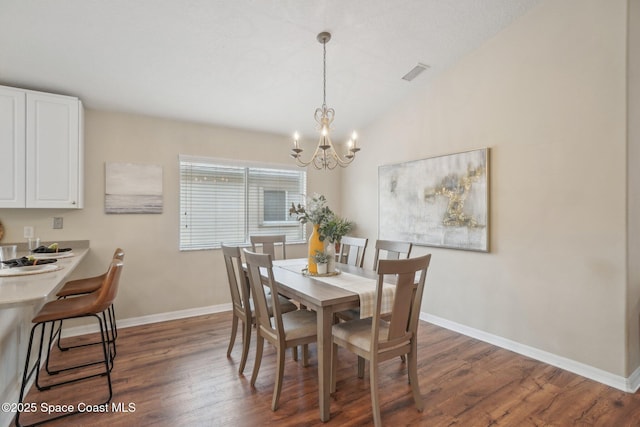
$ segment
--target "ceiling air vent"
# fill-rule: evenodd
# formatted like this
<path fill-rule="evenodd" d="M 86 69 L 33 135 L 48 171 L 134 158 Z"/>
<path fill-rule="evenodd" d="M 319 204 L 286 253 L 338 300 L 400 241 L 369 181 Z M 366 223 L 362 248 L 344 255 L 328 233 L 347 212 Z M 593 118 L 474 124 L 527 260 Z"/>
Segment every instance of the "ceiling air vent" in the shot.
<path fill-rule="evenodd" d="M 418 63 L 417 65 L 402 77 L 402 79 L 407 81 L 411 81 L 414 79 L 424 71 L 429 68 L 429 66 L 421 63 Z"/>

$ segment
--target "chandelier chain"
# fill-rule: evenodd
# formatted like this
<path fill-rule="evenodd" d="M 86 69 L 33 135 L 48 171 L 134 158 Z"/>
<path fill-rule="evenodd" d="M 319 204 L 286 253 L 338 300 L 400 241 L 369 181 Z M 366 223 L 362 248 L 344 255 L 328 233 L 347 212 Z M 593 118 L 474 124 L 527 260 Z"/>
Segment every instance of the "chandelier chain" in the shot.
<path fill-rule="evenodd" d="M 323 44 L 323 107 L 326 107 L 326 41 L 324 41 Z"/>

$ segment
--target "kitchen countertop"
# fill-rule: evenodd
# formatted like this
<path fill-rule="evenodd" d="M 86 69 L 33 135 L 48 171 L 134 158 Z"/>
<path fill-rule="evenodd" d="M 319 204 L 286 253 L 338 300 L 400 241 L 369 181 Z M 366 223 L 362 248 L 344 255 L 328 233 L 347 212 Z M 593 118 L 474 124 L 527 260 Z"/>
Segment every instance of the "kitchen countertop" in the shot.
<path fill-rule="evenodd" d="M 61 247 L 71 247 L 74 255 L 66 258 L 60 258 L 55 264 L 61 266 L 58 270 L 36 274 L 17 276 L 0 277 L 0 309 L 42 302 L 58 288 L 62 284 L 66 282 L 71 274 L 83 259 L 89 251 L 88 241 L 86 245 L 78 243 L 83 241 L 79 241 L 74 245 L 69 245 L 70 242 L 61 242 Z M 19 247 L 18 257 L 27 255 L 26 248 L 22 249 Z"/>

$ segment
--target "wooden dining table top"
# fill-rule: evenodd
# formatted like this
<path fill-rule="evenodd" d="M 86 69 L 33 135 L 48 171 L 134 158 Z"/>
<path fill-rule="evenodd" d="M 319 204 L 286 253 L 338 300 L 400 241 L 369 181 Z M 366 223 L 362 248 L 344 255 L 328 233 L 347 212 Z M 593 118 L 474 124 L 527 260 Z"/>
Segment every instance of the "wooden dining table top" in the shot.
<path fill-rule="evenodd" d="M 288 288 L 292 294 L 292 298 L 298 297 L 306 300 L 315 306 L 322 307 L 334 305 L 358 300 L 358 294 L 354 292 L 335 286 L 326 283 L 313 276 L 303 274 L 302 271 L 295 272 L 283 267 L 283 261 L 274 261 L 274 267 L 273 271 L 276 282 L 281 286 Z M 339 270 L 353 274 L 360 275 L 374 279 L 377 277 L 375 272 L 369 271 L 348 265 L 340 264 L 336 264 Z M 282 260 L 289 263 L 292 260 Z M 306 259 L 300 261 L 306 261 Z"/>

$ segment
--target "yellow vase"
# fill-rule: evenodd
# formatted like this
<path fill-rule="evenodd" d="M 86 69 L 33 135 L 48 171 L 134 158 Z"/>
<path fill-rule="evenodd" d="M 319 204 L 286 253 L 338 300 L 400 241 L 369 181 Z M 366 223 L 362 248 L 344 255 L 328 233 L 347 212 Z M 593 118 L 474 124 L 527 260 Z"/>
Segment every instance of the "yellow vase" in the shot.
<path fill-rule="evenodd" d="M 322 252 L 324 251 L 324 245 L 320 238 L 319 226 L 320 225 L 316 224 L 313 226 L 313 230 L 309 238 L 308 249 L 308 270 L 310 274 L 317 274 L 317 265 L 314 260 L 314 257 L 316 253 L 316 250 Z"/>

